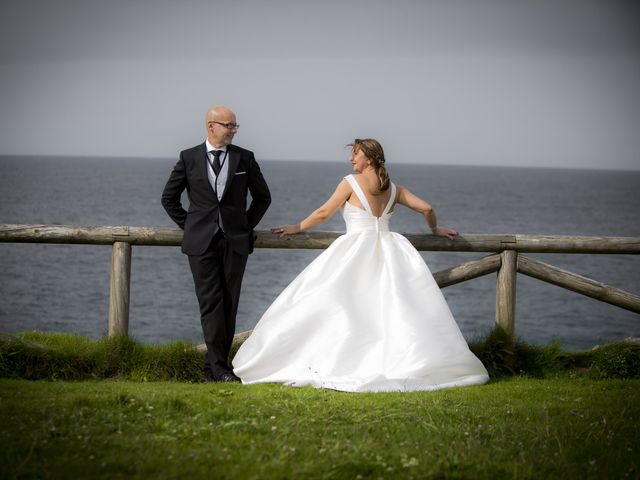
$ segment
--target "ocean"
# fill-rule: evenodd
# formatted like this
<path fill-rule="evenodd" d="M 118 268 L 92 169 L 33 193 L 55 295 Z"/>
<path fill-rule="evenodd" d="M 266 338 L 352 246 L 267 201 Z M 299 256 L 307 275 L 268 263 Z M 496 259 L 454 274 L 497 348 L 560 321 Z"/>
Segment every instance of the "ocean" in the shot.
<path fill-rule="evenodd" d="M 640 236 L 640 172 L 618 171 L 398 164 L 389 163 L 391 178 L 435 206 L 440 225 L 456 228 L 462 233 Z M 28 157 L 0 156 L 0 223 L 155 226 L 175 226 L 160 205 L 160 196 L 175 159 Z M 111 247 L 103 246 L 25 244 L 0 243 L 0 331 L 10 333 L 32 330 L 67 332 L 98 338 L 107 333 Z M 579 349 L 640 334 L 640 316 L 522 275 L 517 275 L 516 336 L 535 345 L 558 340 L 564 349 Z M 202 339 L 196 298 L 187 260 L 178 247 L 133 247 L 129 335 L 145 343 L 162 343 L 183 339 L 200 343 Z M 272 191 L 273 203 L 257 229 L 299 221 L 328 198 L 342 177 L 350 173 L 350 163 L 263 161 L 259 162 Z M 321 250 L 257 249 L 249 258 L 238 315 L 237 332 L 251 329 L 278 294 Z M 495 311 L 495 275 L 489 275 L 442 290 L 466 339 L 471 340 L 486 333 L 493 327 Z M 640 257 L 625 255 L 531 254 L 545 262 L 634 293 L 640 293 Z M 432 273 L 486 254 L 477 253 L 422 252 Z M 428 232 L 420 215 L 399 206 L 391 221 L 391 229 L 400 232 Z M 340 213 L 315 230 L 345 231 Z"/>

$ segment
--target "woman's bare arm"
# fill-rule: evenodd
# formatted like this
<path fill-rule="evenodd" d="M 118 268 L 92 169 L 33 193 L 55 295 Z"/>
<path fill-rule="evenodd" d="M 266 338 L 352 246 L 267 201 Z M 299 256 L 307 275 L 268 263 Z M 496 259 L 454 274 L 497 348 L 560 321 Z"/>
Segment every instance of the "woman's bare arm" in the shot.
<path fill-rule="evenodd" d="M 294 225 L 284 225 L 271 228 L 272 233 L 280 234 L 280 237 L 290 234 L 298 233 L 323 223 L 333 216 L 333 215 L 348 199 L 352 192 L 351 186 L 346 180 L 342 180 L 332 195 L 324 204 L 314 211 L 306 218 L 299 223 Z"/>
<path fill-rule="evenodd" d="M 402 186 L 398 186 L 398 191 L 397 202 L 423 215 L 432 233 L 437 236 L 444 236 L 453 239 L 458 235 L 458 231 L 443 227 L 438 227 L 436 215 L 432 206 Z"/>

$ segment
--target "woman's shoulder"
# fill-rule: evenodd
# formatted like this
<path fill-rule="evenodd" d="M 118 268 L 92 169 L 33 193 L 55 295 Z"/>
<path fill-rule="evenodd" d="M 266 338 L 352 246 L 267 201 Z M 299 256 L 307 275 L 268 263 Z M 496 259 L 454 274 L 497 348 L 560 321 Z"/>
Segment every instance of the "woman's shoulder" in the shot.
<path fill-rule="evenodd" d="M 356 179 L 355 178 L 354 174 L 349 174 L 345 176 L 344 176 L 339 185 L 346 184 L 352 186 L 354 182 L 355 183 L 358 183 Z"/>
<path fill-rule="evenodd" d="M 337 184 L 337 189 L 343 189 L 345 188 L 352 189 L 353 182 L 355 182 L 355 181 L 352 176 L 353 175 L 347 175 L 342 178 L 342 180 Z"/>

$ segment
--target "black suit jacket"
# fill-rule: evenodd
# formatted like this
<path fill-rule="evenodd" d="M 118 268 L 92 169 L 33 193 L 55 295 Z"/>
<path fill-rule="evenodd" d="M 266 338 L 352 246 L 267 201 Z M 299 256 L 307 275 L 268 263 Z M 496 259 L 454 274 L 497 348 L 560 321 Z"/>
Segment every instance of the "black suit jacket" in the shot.
<path fill-rule="evenodd" d="M 208 161 L 205 142 L 192 148 L 182 151 L 162 194 L 162 204 L 169 215 L 184 232 L 182 252 L 189 255 L 200 255 L 206 250 L 218 228 L 217 220 L 220 216 L 225 236 L 233 250 L 241 254 L 250 254 L 253 249 L 254 234 L 253 230 L 265 213 L 271 201 L 269 189 L 252 152 L 234 145 L 228 145 L 228 173 L 226 187 L 222 197 L 219 201 L 208 179 L 207 170 Z M 189 207 L 187 212 L 181 204 L 181 194 L 186 188 L 189 199 Z M 247 210 L 247 192 L 251 194 L 251 204 Z"/>

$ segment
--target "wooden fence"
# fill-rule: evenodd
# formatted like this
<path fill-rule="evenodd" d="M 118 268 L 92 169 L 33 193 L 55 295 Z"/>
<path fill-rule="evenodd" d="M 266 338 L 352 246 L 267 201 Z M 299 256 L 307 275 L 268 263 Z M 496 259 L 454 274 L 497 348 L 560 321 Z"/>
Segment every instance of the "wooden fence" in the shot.
<path fill-rule="evenodd" d="M 403 234 L 419 251 L 490 252 L 493 254 L 434 273 L 434 277 L 441 288 L 497 272 L 495 322 L 513 338 L 515 322 L 516 274 L 521 273 L 640 314 L 640 296 L 604 284 L 527 257 L 522 253 L 640 254 L 640 237 L 560 236 L 538 235 L 499 235 L 471 234 L 461 235 L 454 240 L 422 234 Z M 108 333 L 112 335 L 128 333 L 132 246 L 180 246 L 183 232 L 177 228 L 155 227 L 42 225 L 0 224 L 0 242 L 112 245 L 112 258 Z M 259 231 L 255 248 L 325 249 L 343 232 L 311 232 L 281 238 L 268 232 Z"/>

